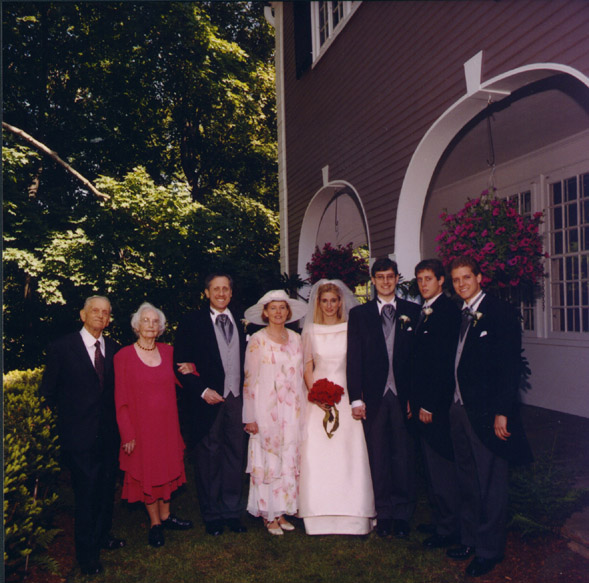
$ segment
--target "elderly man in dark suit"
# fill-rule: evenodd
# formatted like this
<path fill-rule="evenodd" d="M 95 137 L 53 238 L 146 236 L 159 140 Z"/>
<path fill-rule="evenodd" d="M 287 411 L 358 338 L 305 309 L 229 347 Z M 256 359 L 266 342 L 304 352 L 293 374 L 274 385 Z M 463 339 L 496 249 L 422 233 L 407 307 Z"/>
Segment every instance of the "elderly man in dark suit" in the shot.
<path fill-rule="evenodd" d="M 242 485 L 243 485 L 246 438 L 242 421 L 242 403 L 243 367 L 246 341 L 243 328 L 237 315 L 228 307 L 233 294 L 233 282 L 231 277 L 224 273 L 213 273 L 205 279 L 205 294 L 209 301 L 207 308 L 188 314 L 179 326 L 174 347 L 175 363 L 195 363 L 196 371 L 188 374 L 176 373 L 187 393 L 192 427 L 196 433 L 194 454 L 197 490 L 202 517 L 208 534 L 215 536 L 223 534 L 225 524 L 235 533 L 246 532 L 246 527 L 240 522 Z"/>
<path fill-rule="evenodd" d="M 50 408 L 56 409 L 58 429 L 63 460 L 70 470 L 75 498 L 75 541 L 76 557 L 83 574 L 94 575 L 103 570 L 99 561 L 100 549 L 116 549 L 124 546 L 125 542 L 110 535 L 120 440 L 115 416 L 113 358 L 120 346 L 101 334 L 110 322 L 111 306 L 107 297 L 93 296 L 87 299 L 80 315 L 83 325 L 81 331 L 68 334 L 50 346 L 40 391 Z"/>
<path fill-rule="evenodd" d="M 415 332 L 415 341 L 412 356 L 411 387 L 410 399 L 412 418 L 419 432 L 428 485 L 428 491 L 433 513 L 435 532 L 422 542 L 425 548 L 438 548 L 458 543 L 458 519 L 459 497 L 455 465 L 449 427 L 449 410 L 455 387 L 454 364 L 460 324 L 460 312 L 455 303 L 444 294 L 445 269 L 439 259 L 426 259 L 415 266 L 415 275 L 420 293 L 424 301 Z"/>
<path fill-rule="evenodd" d="M 377 517 L 377 533 L 384 538 L 393 532 L 398 537 L 407 537 L 410 531 L 409 522 L 415 507 L 415 441 L 408 428 L 409 368 L 414 329 L 419 315 L 419 305 L 396 297 L 396 288 L 399 278 L 397 263 L 387 258 L 376 259 L 371 269 L 371 279 L 377 293 L 376 299 L 350 310 L 348 328 L 347 383 L 354 418 L 363 420 L 373 484 Z"/>
<path fill-rule="evenodd" d="M 446 551 L 449 557 L 460 560 L 476 555 L 465 571 L 470 576 L 484 575 L 502 560 L 505 546 L 508 493 L 508 462 L 523 463 L 531 461 L 531 453 L 519 419 L 517 398 L 521 371 L 521 327 L 515 310 L 508 304 L 484 292 L 481 287 L 482 275 L 478 263 L 471 257 L 464 256 L 451 261 L 450 270 L 454 289 L 463 301 L 463 314 L 455 361 L 457 383 L 453 403 L 450 409 L 450 422 L 461 497 L 460 520 L 462 546 Z"/>

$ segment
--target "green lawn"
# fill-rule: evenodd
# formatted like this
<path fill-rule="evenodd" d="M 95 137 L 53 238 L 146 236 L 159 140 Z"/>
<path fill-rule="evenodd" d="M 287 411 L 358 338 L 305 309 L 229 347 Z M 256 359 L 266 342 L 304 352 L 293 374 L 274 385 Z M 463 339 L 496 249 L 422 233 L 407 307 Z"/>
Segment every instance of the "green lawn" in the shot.
<path fill-rule="evenodd" d="M 302 520 L 295 519 L 296 530 L 279 537 L 268 535 L 261 521 L 246 514 L 243 519 L 249 531 L 244 534 L 235 534 L 227 531 L 220 537 L 206 536 L 199 514 L 191 466 L 187 464 L 189 483 L 173 498 L 172 511 L 182 518 L 189 518 L 195 521 L 195 528 L 189 531 L 166 531 L 166 544 L 157 550 L 147 544 L 148 518 L 142 506 L 116 502 L 113 533 L 127 540 L 127 546 L 122 550 L 102 553 L 101 561 L 105 569 L 103 574 L 91 578 L 82 576 L 76 567 L 70 575 L 68 581 L 89 581 L 114 583 L 245 582 L 297 582 L 320 583 L 327 582 L 390 581 L 402 583 L 445 583 L 463 580 L 463 565 L 448 560 L 442 550 L 423 552 L 421 542 L 425 536 L 414 531 L 408 540 L 381 539 L 374 533 L 366 537 L 338 536 L 313 537 L 305 535 Z M 422 494 L 413 525 L 429 519 L 426 499 Z M 71 498 L 63 491 L 63 508 L 71 511 Z"/>

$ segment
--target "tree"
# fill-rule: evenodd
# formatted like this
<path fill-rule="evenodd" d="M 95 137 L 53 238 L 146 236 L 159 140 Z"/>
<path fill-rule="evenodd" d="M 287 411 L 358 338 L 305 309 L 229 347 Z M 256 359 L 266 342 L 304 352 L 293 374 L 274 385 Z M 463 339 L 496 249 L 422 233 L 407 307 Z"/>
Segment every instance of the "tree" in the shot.
<path fill-rule="evenodd" d="M 103 176 L 96 182 L 99 189 L 110 196 L 106 201 L 88 200 L 86 215 L 68 229 L 46 230 L 45 236 L 26 246 L 17 247 L 14 240 L 5 253 L 5 363 L 7 369 L 30 367 L 42 363 L 44 350 L 50 340 L 59 334 L 79 327 L 78 312 L 85 297 L 98 293 L 108 294 L 113 304 L 113 320 L 109 332 L 116 339 L 129 344 L 134 338 L 129 324 L 131 315 L 143 301 L 148 300 L 164 310 L 172 330 L 182 314 L 194 307 L 204 288 L 204 278 L 209 271 L 225 269 L 234 274 L 239 298 L 246 304 L 254 303 L 270 281 L 278 279 L 278 216 L 260 203 L 241 195 L 233 186 L 218 190 L 211 194 L 206 206 L 191 199 L 188 184 L 179 182 L 164 186 L 157 186 L 143 168 L 136 168 L 121 180 Z M 30 282 L 29 298 L 20 297 L 24 277 Z M 31 311 L 31 319 L 24 317 L 27 309 Z M 14 159 L 14 152 L 7 149 Z"/>
<path fill-rule="evenodd" d="M 44 142 L 91 179 L 100 174 L 122 177 L 129 169 L 142 164 L 159 184 L 180 178 L 189 182 L 194 200 L 199 200 L 223 184 L 236 184 L 243 193 L 275 208 L 276 166 L 275 123 L 271 53 L 266 49 L 249 54 L 232 40 L 243 39 L 254 52 L 255 40 L 265 40 L 260 45 L 268 47 L 272 35 L 257 3 L 232 4 L 239 10 L 222 9 L 215 3 L 111 2 L 107 3 L 7 3 L 4 8 L 3 31 L 4 40 L 3 63 L 5 120 Z M 232 19 L 224 32 L 223 17 Z"/>
<path fill-rule="evenodd" d="M 276 153 L 271 32 L 258 3 L 236 3 L 234 12 L 214 3 L 38 3 L 8 3 L 3 6 L 4 120 L 40 142 L 111 198 L 102 202 L 50 158 L 32 150 L 13 133 L 3 131 L 4 195 L 4 344 L 6 369 L 40 365 L 49 340 L 78 326 L 78 312 L 84 297 L 93 293 L 108 293 L 112 298 L 115 318 L 110 333 L 121 341 L 130 341 L 129 315 L 146 298 L 163 308 L 172 323 L 198 300 L 207 271 L 223 267 L 236 275 L 237 297 L 252 303 L 278 280 L 278 239 Z"/>

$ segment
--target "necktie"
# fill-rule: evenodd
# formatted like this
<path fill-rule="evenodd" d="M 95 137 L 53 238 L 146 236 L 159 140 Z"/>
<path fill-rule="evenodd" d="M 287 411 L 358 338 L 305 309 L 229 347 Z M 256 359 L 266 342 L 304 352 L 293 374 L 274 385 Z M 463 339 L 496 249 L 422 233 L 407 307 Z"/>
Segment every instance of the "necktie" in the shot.
<path fill-rule="evenodd" d="M 99 380 L 101 388 L 104 386 L 104 375 L 105 359 L 101 351 L 100 343 L 97 339 L 95 346 L 94 364 Z"/>
<path fill-rule="evenodd" d="M 460 341 L 463 340 L 471 321 L 472 321 L 473 315 L 469 308 L 464 308 L 462 311 L 462 315 L 460 331 Z"/>
<path fill-rule="evenodd" d="M 395 309 L 392 304 L 388 304 L 383 306 L 381 316 L 382 314 L 382 326 L 385 337 L 386 339 L 392 330 L 395 313 Z"/>
<path fill-rule="evenodd" d="M 229 317 L 225 314 L 219 314 L 216 319 L 216 323 L 220 326 L 227 344 L 229 344 L 231 340 L 233 333 L 233 324 Z"/>

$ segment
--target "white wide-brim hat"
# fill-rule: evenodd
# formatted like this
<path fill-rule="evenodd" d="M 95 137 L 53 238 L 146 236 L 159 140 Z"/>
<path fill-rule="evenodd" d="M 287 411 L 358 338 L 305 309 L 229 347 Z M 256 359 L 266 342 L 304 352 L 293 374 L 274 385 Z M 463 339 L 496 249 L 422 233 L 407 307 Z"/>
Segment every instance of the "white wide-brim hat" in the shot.
<path fill-rule="evenodd" d="M 294 322 L 304 317 L 307 311 L 307 306 L 306 302 L 290 298 L 284 290 L 271 290 L 264 295 L 257 303 L 246 310 L 244 314 L 246 320 L 252 323 L 263 326 L 268 324 L 262 320 L 262 313 L 265 305 L 273 301 L 283 301 L 287 303 L 291 309 L 292 315 L 290 319 L 288 319 L 286 323 Z"/>

